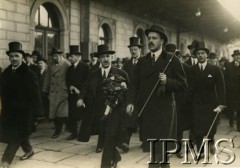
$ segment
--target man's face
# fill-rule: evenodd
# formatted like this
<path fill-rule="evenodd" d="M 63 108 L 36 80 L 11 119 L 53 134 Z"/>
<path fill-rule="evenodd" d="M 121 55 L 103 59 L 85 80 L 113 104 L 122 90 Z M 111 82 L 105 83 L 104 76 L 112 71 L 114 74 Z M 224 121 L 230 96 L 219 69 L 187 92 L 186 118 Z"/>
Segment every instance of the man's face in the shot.
<path fill-rule="evenodd" d="M 28 56 L 24 58 L 27 64 L 32 64 L 32 58 Z"/>
<path fill-rule="evenodd" d="M 155 52 L 158 51 L 161 47 L 162 49 L 163 42 L 164 44 L 164 39 L 162 39 L 160 35 L 158 33 L 154 32 L 149 32 L 148 35 L 148 44 L 149 50 L 153 51 L 151 52 Z"/>
<path fill-rule="evenodd" d="M 140 57 L 141 53 L 141 48 L 137 46 L 133 46 L 129 47 L 129 48 L 132 58 L 136 59 Z"/>
<path fill-rule="evenodd" d="M 21 53 L 17 52 L 10 52 L 9 55 L 9 59 L 13 67 L 15 67 L 22 63 L 23 57 L 23 55 Z"/>
<path fill-rule="evenodd" d="M 32 61 L 35 63 L 37 63 L 37 56 L 36 55 L 32 55 Z"/>
<path fill-rule="evenodd" d="M 199 51 L 195 51 L 197 52 L 195 53 L 199 63 L 203 63 L 207 60 L 207 56 L 208 56 L 205 50 L 197 50 Z"/>
<path fill-rule="evenodd" d="M 234 57 L 234 61 L 240 62 L 240 55 L 238 54 L 239 55 L 234 55 L 233 59 Z"/>
<path fill-rule="evenodd" d="M 43 61 L 39 61 L 37 62 L 38 66 L 41 70 L 46 68 L 46 63 Z"/>
<path fill-rule="evenodd" d="M 93 63 L 97 62 L 97 57 L 92 57 L 91 60 Z"/>
<path fill-rule="evenodd" d="M 61 56 L 60 54 L 53 54 L 52 58 L 54 63 L 57 64 L 60 62 Z"/>
<path fill-rule="evenodd" d="M 211 65 L 216 65 L 218 60 L 216 59 L 218 58 L 211 58 L 213 59 L 208 59 L 208 63 L 213 64 Z"/>
<path fill-rule="evenodd" d="M 76 54 L 73 54 L 71 55 L 72 59 L 72 63 L 75 63 L 79 61 L 81 56 Z"/>
<path fill-rule="evenodd" d="M 103 54 L 99 56 L 99 60 L 103 68 L 107 68 L 111 65 L 112 59 L 110 54 Z"/>

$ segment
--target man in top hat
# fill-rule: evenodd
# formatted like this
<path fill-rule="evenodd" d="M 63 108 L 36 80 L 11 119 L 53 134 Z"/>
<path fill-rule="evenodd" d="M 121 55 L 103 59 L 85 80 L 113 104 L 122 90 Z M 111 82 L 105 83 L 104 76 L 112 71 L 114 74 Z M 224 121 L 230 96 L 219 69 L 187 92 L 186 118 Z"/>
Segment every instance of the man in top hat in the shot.
<path fill-rule="evenodd" d="M 33 50 L 32 54 L 31 55 L 33 63 L 33 64 L 37 65 L 37 62 L 40 57 L 40 60 L 42 56 L 41 55 L 39 51 L 37 50 Z"/>
<path fill-rule="evenodd" d="M 83 85 L 85 83 L 89 73 L 90 69 L 90 67 L 86 64 L 82 62 L 81 61 L 81 53 L 78 45 L 70 45 L 70 51 L 68 55 L 71 57 L 72 65 L 68 68 L 67 73 L 66 79 L 69 95 L 68 99 L 69 103 L 69 113 L 68 118 L 69 122 L 69 127 L 71 134 L 71 135 L 67 137 L 67 140 L 72 140 L 77 138 L 77 123 L 82 117 L 83 110 L 82 109 L 77 107 L 77 103 L 78 97 L 81 91 L 82 91 Z"/>
<path fill-rule="evenodd" d="M 91 61 L 90 64 L 91 71 L 94 71 L 100 68 L 101 64 L 100 66 L 100 61 L 99 63 L 97 56 L 96 58 L 96 54 L 98 53 L 94 52 L 90 54 Z"/>
<path fill-rule="evenodd" d="M 227 104 L 228 110 L 229 124 L 232 128 L 234 124 L 234 114 L 236 111 L 237 115 L 237 121 L 236 126 L 237 124 L 237 129 L 240 133 L 240 64 L 239 66 L 240 60 L 240 50 L 234 50 L 233 55 L 232 53 L 233 61 L 228 64 L 227 64 L 225 72 L 227 92 Z"/>
<path fill-rule="evenodd" d="M 66 78 L 67 70 L 71 64 L 66 60 L 62 57 L 63 52 L 62 51 L 56 48 L 52 48 L 52 52 L 50 54 L 52 61 L 49 63 L 46 76 L 45 77 L 42 90 L 44 93 L 49 95 L 49 119 L 53 119 L 54 120 L 55 130 L 53 136 L 52 134 L 52 138 L 57 138 L 59 137 L 62 130 L 63 123 L 67 121 L 66 120 L 68 116 L 68 89 L 66 83 Z"/>
<path fill-rule="evenodd" d="M 22 48 L 22 44 L 19 42 L 9 42 L 9 51 L 5 52 L 9 56 L 10 64 L 3 72 L 1 78 L 1 92 L 2 110 L 0 118 L 0 123 L 2 128 L 1 133 L 6 141 L 7 145 L 2 157 L 2 167 L 9 168 L 10 163 L 11 164 L 18 149 L 21 146 L 25 154 L 20 158 L 23 160 L 30 158 L 34 153 L 34 152 L 29 140 L 29 137 L 32 131 L 33 117 L 40 112 L 42 106 L 41 104 L 40 91 L 37 79 L 34 74 L 23 61 L 23 58 L 25 54 Z"/>
<path fill-rule="evenodd" d="M 105 44 L 98 46 L 98 51 L 97 56 L 102 66 L 102 67 L 97 70 L 90 73 L 88 79 L 86 83 L 86 88 L 80 94 L 80 98 L 78 102 L 78 106 L 83 106 L 83 100 L 86 106 L 86 114 L 85 118 L 82 123 L 79 134 L 78 140 L 83 142 L 89 141 L 91 134 L 99 134 L 98 141 L 96 153 L 103 151 L 102 159 L 101 168 L 110 168 L 116 166 L 117 162 L 121 160 L 120 154 L 116 148 L 117 144 L 122 144 L 123 134 L 123 117 L 124 113 L 123 104 L 119 105 L 116 111 L 113 112 L 105 117 L 103 117 L 106 109 L 106 99 L 102 87 L 102 83 L 104 79 L 108 78 L 112 75 L 116 74 L 125 78 L 128 82 L 128 77 L 127 73 L 111 65 L 112 56 L 115 52 L 110 49 L 109 45 Z"/>
<path fill-rule="evenodd" d="M 216 66 L 212 65 L 207 62 L 207 58 L 209 54 L 209 50 L 205 46 L 205 42 L 198 42 L 195 47 L 193 54 L 198 58 L 198 64 L 191 67 L 191 82 L 190 80 L 192 90 L 193 112 L 193 130 L 197 147 L 198 152 L 201 152 L 200 149 L 204 136 L 206 136 L 215 117 L 217 113 L 215 112 L 220 112 L 224 109 L 226 96 L 225 91 L 225 87 L 224 78 L 220 68 Z M 213 141 L 210 145 L 210 152 L 213 154 L 215 151 L 214 146 L 214 136 L 217 130 L 217 126 L 216 122 L 213 127 L 208 137 L 206 137 Z"/>
<path fill-rule="evenodd" d="M 189 50 L 191 55 L 190 56 L 190 60 L 189 58 L 187 62 L 186 60 L 186 64 L 190 65 L 188 66 L 192 66 L 196 64 L 197 64 L 197 59 L 195 55 L 194 56 L 193 52 L 195 48 L 195 45 L 199 42 L 197 40 L 193 40 L 192 44 L 187 46 L 187 47 Z"/>
<path fill-rule="evenodd" d="M 122 70 L 126 71 L 128 74 L 130 81 L 131 81 L 134 69 L 137 63 L 139 58 L 141 57 L 142 49 L 142 45 L 140 42 L 140 38 L 138 37 L 130 37 L 129 40 L 130 44 L 128 46 L 131 56 L 131 59 L 125 62 L 122 68 Z M 132 134 L 137 128 L 137 114 L 135 111 L 134 116 L 126 115 L 126 119 L 127 135 L 125 142 L 123 145 L 123 149 L 126 153 L 128 151 L 129 147 L 130 139 L 132 135 Z M 140 129 L 139 134 L 140 132 L 140 141 L 141 139 L 141 126 L 138 128 Z M 136 107 L 135 110 L 137 109 Z"/>
<path fill-rule="evenodd" d="M 218 58 L 216 53 L 212 52 L 210 52 L 208 56 L 208 63 L 212 65 L 218 66 Z"/>
<path fill-rule="evenodd" d="M 145 33 L 148 39 L 148 45 L 150 52 L 146 56 L 139 58 L 138 62 L 134 70 L 129 91 L 127 98 L 127 103 L 128 103 L 126 111 L 131 115 L 135 107 L 138 107 L 138 113 L 147 100 L 149 95 L 157 81 L 160 80 L 160 83 L 157 87 L 153 92 L 152 96 L 143 110 L 139 119 L 142 127 L 142 131 L 143 149 L 144 152 L 149 152 L 150 145 L 147 139 L 159 139 L 174 138 L 173 135 L 176 122 L 175 115 L 174 97 L 173 92 L 185 90 L 187 86 L 186 78 L 180 63 L 179 59 L 174 57 L 170 54 L 165 51 L 163 46 L 166 44 L 168 39 L 164 29 L 161 25 L 152 25 L 150 28 L 145 30 Z M 162 157 L 162 144 L 157 142 L 155 145 L 155 156 L 156 162 L 161 162 L 163 158 Z M 169 167 L 169 164 L 162 164 L 149 164 L 149 167 Z M 164 69 L 168 66 L 166 71 Z M 170 61 L 171 57 L 173 59 Z"/>
<path fill-rule="evenodd" d="M 36 74 L 36 75 L 38 79 L 40 75 L 39 72 L 40 74 L 38 66 L 33 62 L 32 55 L 28 54 L 30 53 L 25 53 L 24 55 L 24 59 L 28 67 Z"/>

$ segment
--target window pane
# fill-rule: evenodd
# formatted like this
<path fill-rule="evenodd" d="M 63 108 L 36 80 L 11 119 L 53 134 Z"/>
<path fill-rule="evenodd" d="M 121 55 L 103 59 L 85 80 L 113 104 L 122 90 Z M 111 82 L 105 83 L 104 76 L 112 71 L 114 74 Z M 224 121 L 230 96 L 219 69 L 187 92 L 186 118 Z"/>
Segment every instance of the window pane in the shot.
<path fill-rule="evenodd" d="M 55 47 L 59 48 L 58 41 L 58 39 L 57 34 L 52 33 L 48 33 L 47 36 L 48 51 L 49 54 L 54 46 Z"/>
<path fill-rule="evenodd" d="M 99 45 L 104 44 L 104 39 L 105 39 L 103 27 L 100 27 L 99 32 L 99 42 L 97 43 L 101 44 Z"/>
<path fill-rule="evenodd" d="M 35 32 L 35 45 L 34 49 L 37 50 L 41 53 L 42 56 L 43 52 L 43 33 L 41 32 Z"/>
<path fill-rule="evenodd" d="M 48 13 L 46 9 L 42 6 L 40 6 L 40 25 L 47 27 L 48 27 Z"/>

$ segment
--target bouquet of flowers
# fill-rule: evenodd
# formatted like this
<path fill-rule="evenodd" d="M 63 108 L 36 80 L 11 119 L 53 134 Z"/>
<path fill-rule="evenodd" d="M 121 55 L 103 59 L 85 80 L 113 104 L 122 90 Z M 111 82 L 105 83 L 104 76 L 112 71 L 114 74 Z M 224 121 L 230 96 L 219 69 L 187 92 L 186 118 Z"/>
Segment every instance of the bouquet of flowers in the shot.
<path fill-rule="evenodd" d="M 103 88 L 104 94 L 106 98 L 106 109 L 104 115 L 106 116 L 116 107 L 120 104 L 123 104 L 124 100 L 125 92 L 126 94 L 127 88 L 126 79 L 119 75 L 115 74 L 109 74 L 109 78 L 104 79 L 103 82 Z"/>

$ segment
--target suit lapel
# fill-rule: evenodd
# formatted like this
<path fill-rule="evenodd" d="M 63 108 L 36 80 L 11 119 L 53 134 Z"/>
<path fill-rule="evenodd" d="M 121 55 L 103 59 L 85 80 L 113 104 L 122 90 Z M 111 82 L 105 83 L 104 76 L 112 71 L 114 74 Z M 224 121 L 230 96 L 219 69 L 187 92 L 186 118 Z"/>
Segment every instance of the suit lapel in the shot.
<path fill-rule="evenodd" d="M 163 50 L 161 54 L 156 61 L 154 65 L 152 65 L 151 59 L 151 55 L 149 52 L 146 57 L 147 61 L 146 66 L 146 74 L 144 75 L 148 76 L 152 74 L 157 71 L 159 72 L 163 72 L 163 71 L 165 68 L 169 60 L 167 57 L 167 53 Z"/>

